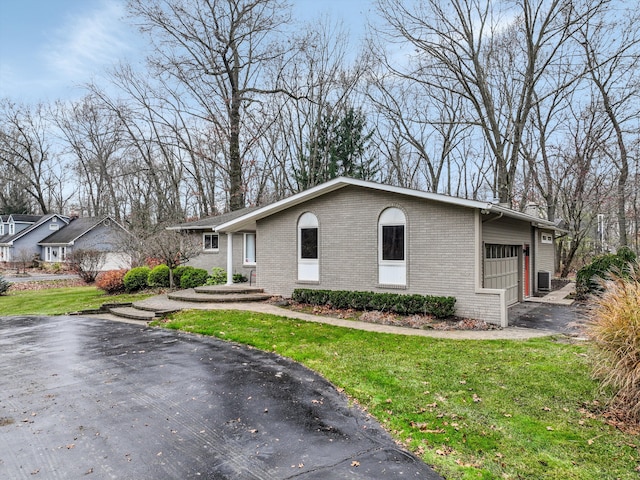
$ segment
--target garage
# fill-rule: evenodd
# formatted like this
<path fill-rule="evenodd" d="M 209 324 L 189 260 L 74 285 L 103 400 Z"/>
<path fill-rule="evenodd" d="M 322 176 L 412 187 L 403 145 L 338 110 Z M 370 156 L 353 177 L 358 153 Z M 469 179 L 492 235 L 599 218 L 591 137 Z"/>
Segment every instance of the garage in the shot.
<path fill-rule="evenodd" d="M 485 247 L 484 270 L 484 288 L 497 289 L 505 289 L 507 305 L 511 305 L 519 301 L 519 265 L 518 261 L 520 246 L 512 245 L 486 244 Z"/>

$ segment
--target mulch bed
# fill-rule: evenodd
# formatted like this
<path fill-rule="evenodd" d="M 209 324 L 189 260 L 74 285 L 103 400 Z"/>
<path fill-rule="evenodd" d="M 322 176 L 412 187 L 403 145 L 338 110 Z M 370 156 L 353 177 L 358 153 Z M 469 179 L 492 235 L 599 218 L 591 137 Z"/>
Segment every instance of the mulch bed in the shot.
<path fill-rule="evenodd" d="M 337 309 L 327 306 L 316 306 L 294 302 L 286 302 L 286 307 L 293 310 L 316 315 L 321 315 L 385 325 L 419 329 L 445 330 L 497 330 L 501 327 L 479 320 L 456 317 L 452 317 L 445 319 L 438 319 L 430 315 L 401 315 L 390 312 L 372 311 L 359 311 L 352 309 Z M 282 305 L 281 301 L 277 304 Z"/>

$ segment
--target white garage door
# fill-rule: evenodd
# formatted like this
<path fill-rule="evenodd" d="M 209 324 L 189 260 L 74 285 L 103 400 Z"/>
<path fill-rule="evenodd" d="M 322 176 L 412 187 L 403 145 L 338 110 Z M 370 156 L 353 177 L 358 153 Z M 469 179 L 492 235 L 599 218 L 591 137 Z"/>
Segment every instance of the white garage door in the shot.
<path fill-rule="evenodd" d="M 518 293 L 519 285 L 518 252 L 519 247 L 510 245 L 497 245 L 487 244 L 485 248 L 484 273 L 484 288 L 502 289 L 506 289 L 507 305 L 517 303 L 519 298 Z"/>

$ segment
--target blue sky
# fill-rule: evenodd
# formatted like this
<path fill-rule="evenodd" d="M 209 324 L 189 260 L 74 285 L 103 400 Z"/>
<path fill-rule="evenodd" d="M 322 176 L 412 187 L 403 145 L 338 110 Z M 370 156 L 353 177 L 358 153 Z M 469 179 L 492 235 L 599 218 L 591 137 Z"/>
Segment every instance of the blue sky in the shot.
<path fill-rule="evenodd" d="M 17 102 L 32 102 L 74 98 L 82 94 L 78 86 L 95 79 L 99 81 L 100 77 L 105 70 L 119 61 L 135 61 L 144 55 L 145 42 L 126 20 L 125 0 L 0 0 L 0 97 L 7 97 Z M 346 27 L 357 37 L 361 37 L 367 16 L 373 9 L 372 0 L 292 0 L 295 16 L 306 20 L 322 13 L 338 20 L 342 19 Z"/>

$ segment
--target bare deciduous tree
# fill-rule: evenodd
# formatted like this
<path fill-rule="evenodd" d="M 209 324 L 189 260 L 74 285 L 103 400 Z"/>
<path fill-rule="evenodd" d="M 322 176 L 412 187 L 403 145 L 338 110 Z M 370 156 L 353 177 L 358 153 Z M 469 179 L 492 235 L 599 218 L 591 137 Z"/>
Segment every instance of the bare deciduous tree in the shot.
<path fill-rule="evenodd" d="M 254 0 L 250 1 L 230 0 L 129 0 L 130 11 L 137 19 L 142 30 L 149 33 L 154 45 L 155 56 L 149 59 L 157 74 L 173 79 L 185 94 L 190 96 L 197 110 L 192 113 L 211 123 L 227 147 L 227 172 L 230 210 L 244 208 L 243 162 L 241 142 L 244 116 L 252 103 L 257 101 L 264 95 L 283 91 L 277 85 L 277 77 L 263 75 L 265 67 L 285 55 L 282 46 L 273 37 L 288 20 L 288 10 L 281 0 Z"/>
<path fill-rule="evenodd" d="M 388 27 L 380 31 L 388 41 L 395 43 L 406 57 L 398 62 L 394 73 L 436 89 L 443 89 L 464 99 L 473 115 L 470 123 L 480 129 L 494 160 L 493 188 L 501 202 L 511 203 L 523 134 L 535 101 L 534 95 L 547 69 L 557 58 L 557 53 L 593 12 L 590 5 L 578 5 L 571 0 L 519 0 L 515 2 L 494 2 L 487 0 L 454 0 L 450 2 L 431 0 L 409 3 L 402 0 L 378 0 L 379 10 Z"/>
<path fill-rule="evenodd" d="M 16 104 L 5 99 L 0 101 L 0 157 L 4 168 L 0 169 L 0 174 L 6 175 L 2 180 L 11 183 L 17 178 L 17 183 L 26 191 L 43 214 L 50 213 L 51 191 L 46 190 L 54 183 L 55 174 L 51 152 L 50 138 L 44 106 L 40 104 L 34 107 Z"/>

